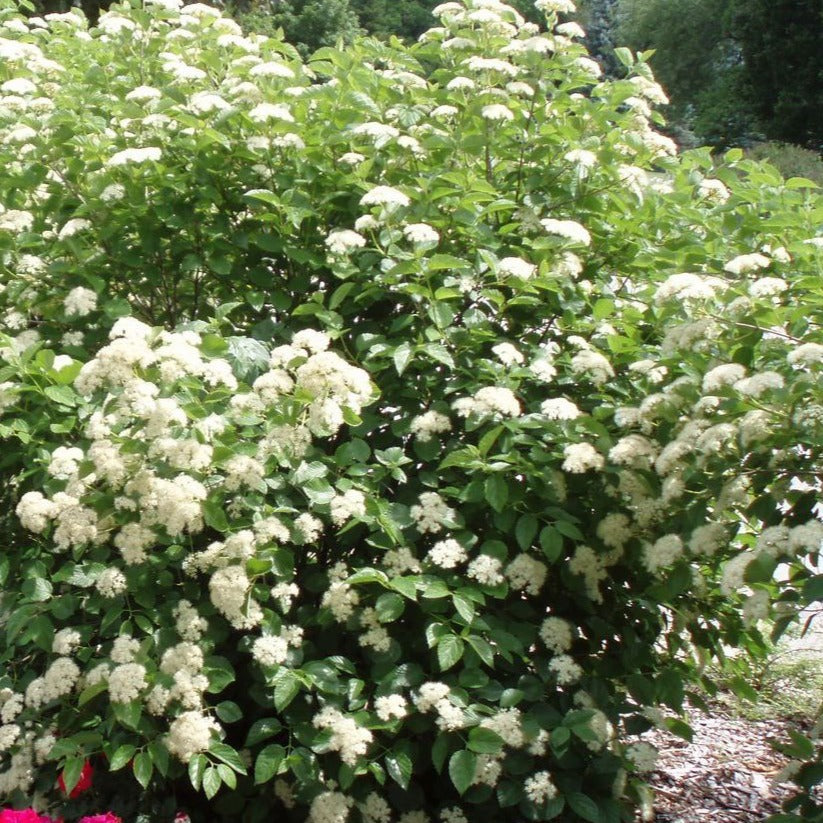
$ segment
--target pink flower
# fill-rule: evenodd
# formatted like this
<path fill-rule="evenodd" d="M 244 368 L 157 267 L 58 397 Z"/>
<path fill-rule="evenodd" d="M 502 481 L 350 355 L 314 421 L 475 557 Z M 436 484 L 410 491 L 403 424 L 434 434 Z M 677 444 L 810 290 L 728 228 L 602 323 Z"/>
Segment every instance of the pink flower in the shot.
<path fill-rule="evenodd" d="M 22 810 L 4 809 L 0 810 L 0 823 L 59 823 L 59 821 L 55 821 L 51 818 L 41 815 L 33 809 L 31 808 Z"/>
<path fill-rule="evenodd" d="M 112 812 L 111 811 L 91 816 L 86 816 L 80 819 L 79 823 L 122 823 L 122 820 Z"/>

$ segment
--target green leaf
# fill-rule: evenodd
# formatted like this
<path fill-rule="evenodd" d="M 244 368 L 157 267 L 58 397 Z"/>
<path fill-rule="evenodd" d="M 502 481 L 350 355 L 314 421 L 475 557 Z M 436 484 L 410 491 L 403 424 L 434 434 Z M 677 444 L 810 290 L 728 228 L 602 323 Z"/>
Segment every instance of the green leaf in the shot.
<path fill-rule="evenodd" d="M 232 701 L 223 701 L 216 706 L 216 713 L 219 719 L 225 723 L 229 724 L 240 720 L 244 717 L 242 710 L 238 704 Z"/>
<path fill-rule="evenodd" d="M 62 775 L 66 794 L 69 795 L 79 782 L 86 761 L 84 757 L 73 757 L 66 761 L 63 768 Z"/>
<path fill-rule="evenodd" d="M 245 747 L 251 747 L 277 734 L 282 728 L 281 722 L 276 718 L 263 718 L 253 723 L 247 735 L 245 742 Z"/>
<path fill-rule="evenodd" d="M 290 704 L 301 688 L 301 683 L 298 677 L 291 671 L 282 667 L 275 676 L 274 681 L 275 685 L 274 696 L 275 707 L 278 711 L 282 711 Z"/>
<path fill-rule="evenodd" d="M 216 758 L 240 774 L 246 774 L 246 768 L 244 763 L 238 752 L 232 747 L 222 742 L 212 741 L 208 751 L 216 757 Z"/>
<path fill-rule="evenodd" d="M 408 789 L 413 769 L 413 764 L 410 756 L 406 751 L 395 749 L 385 755 L 384 760 L 387 772 L 394 781 L 404 789 Z"/>
<path fill-rule="evenodd" d="M 437 645 L 437 652 L 438 660 L 441 671 L 446 671 L 457 663 L 462 658 L 464 649 L 464 643 L 459 637 L 450 634 L 441 637 Z"/>
<path fill-rule="evenodd" d="M 208 762 L 207 758 L 202 753 L 193 756 L 188 765 L 188 773 L 192 785 L 196 790 L 200 789 L 204 772 Z"/>
<path fill-rule="evenodd" d="M 132 760 L 136 752 L 136 746 L 129 744 L 123 744 L 116 749 L 109 761 L 108 767 L 109 771 L 116 771 L 122 768 Z"/>
<path fill-rule="evenodd" d="M 491 730 L 479 726 L 471 729 L 468 736 L 468 747 L 472 752 L 487 754 L 499 753 L 502 749 L 504 741 L 498 734 Z"/>
<path fill-rule="evenodd" d="M 538 530 L 538 523 L 537 518 L 530 514 L 526 514 L 521 516 L 518 520 L 515 529 L 515 536 L 519 546 L 525 553 L 532 545 Z"/>
<path fill-rule="evenodd" d="M 561 556 L 563 552 L 563 537 L 556 529 L 551 526 L 546 526 L 541 530 L 539 538 L 540 545 L 544 555 L 550 563 L 556 562 Z"/>
<path fill-rule="evenodd" d="M 508 499 L 508 486 L 505 477 L 500 474 L 492 474 L 487 477 L 484 486 L 485 498 L 495 511 L 501 512 L 505 506 Z"/>
<path fill-rule="evenodd" d="M 805 581 L 803 588 L 802 595 L 805 603 L 811 604 L 816 601 L 823 600 L 823 575 L 817 575 Z"/>
<path fill-rule="evenodd" d="M 394 593 L 389 592 L 381 595 L 375 603 L 375 609 L 378 619 L 382 623 L 388 623 L 392 622 L 402 615 L 405 608 L 405 602 L 402 597 Z"/>
<path fill-rule="evenodd" d="M 448 734 L 440 733 L 436 738 L 432 748 L 432 762 L 438 774 L 441 774 L 450 748 Z"/>
<path fill-rule="evenodd" d="M 57 386 L 47 386 L 44 390 L 44 394 L 51 400 L 60 405 L 71 407 L 77 405 L 77 395 L 71 387 L 63 385 Z"/>
<path fill-rule="evenodd" d="M 283 746 L 277 744 L 273 744 L 266 747 L 259 753 L 255 762 L 254 777 L 255 785 L 267 782 L 275 776 L 281 763 L 285 757 L 286 751 Z"/>
<path fill-rule="evenodd" d="M 393 360 L 397 374 L 401 376 L 413 358 L 413 349 L 409 343 L 403 343 L 395 349 L 393 356 Z"/>
<path fill-rule="evenodd" d="M 467 639 L 468 643 L 486 665 L 493 668 L 494 662 L 494 652 L 490 644 L 484 639 L 478 636 L 470 635 Z"/>
<path fill-rule="evenodd" d="M 466 750 L 460 750 L 452 754 L 449 760 L 449 775 L 453 785 L 459 794 L 463 795 L 466 791 L 473 783 L 476 770 L 477 756 L 473 752 Z"/>
<path fill-rule="evenodd" d="M 471 623 L 475 614 L 475 606 L 473 602 L 460 594 L 456 593 L 452 595 L 452 599 L 455 609 L 460 616 L 466 623 L 467 625 Z"/>
<path fill-rule="evenodd" d="M 133 764 L 133 772 L 137 781 L 144 789 L 148 787 L 153 773 L 153 763 L 149 752 L 140 752 L 134 757 Z"/>
<path fill-rule="evenodd" d="M 210 766 L 205 769 L 202 780 L 202 787 L 207 799 L 211 799 L 216 795 L 220 788 L 222 782 L 219 773 L 215 767 Z"/>
<path fill-rule="evenodd" d="M 565 801 L 574 812 L 580 817 L 590 823 L 600 823 L 600 815 L 599 810 L 595 802 L 586 795 L 579 792 L 574 792 L 565 795 Z"/>
<path fill-rule="evenodd" d="M 219 775 L 223 783 L 231 789 L 235 789 L 237 784 L 237 778 L 235 773 L 226 765 L 221 763 L 216 766 Z"/>

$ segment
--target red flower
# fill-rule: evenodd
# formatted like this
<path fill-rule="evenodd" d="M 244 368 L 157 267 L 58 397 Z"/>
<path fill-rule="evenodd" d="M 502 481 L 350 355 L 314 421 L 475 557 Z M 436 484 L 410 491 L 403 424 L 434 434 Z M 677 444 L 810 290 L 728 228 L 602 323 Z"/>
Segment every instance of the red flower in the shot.
<path fill-rule="evenodd" d="M 87 816 L 80 819 L 79 823 L 122 823 L 122 820 L 112 812 L 109 811 L 102 814 Z"/>
<path fill-rule="evenodd" d="M 69 795 L 70 798 L 76 798 L 91 788 L 92 784 L 93 769 L 89 761 L 86 761 L 81 772 L 80 778 Z M 64 773 L 61 773 L 58 778 L 58 784 L 61 790 L 66 794 L 66 787 L 64 777 Z M 1 819 L 0 823 L 4 823 Z"/>
<path fill-rule="evenodd" d="M 51 818 L 41 815 L 33 809 L 31 808 L 22 810 L 4 809 L 0 810 L 0 823 L 60 823 Z"/>

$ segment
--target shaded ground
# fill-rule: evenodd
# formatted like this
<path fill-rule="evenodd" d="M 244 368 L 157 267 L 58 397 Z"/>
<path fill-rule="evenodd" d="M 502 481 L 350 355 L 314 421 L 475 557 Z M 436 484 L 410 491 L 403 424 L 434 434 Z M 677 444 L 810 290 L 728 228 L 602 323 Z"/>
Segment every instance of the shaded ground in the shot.
<path fill-rule="evenodd" d="M 718 708 L 711 716 L 693 715 L 690 722 L 695 732 L 692 744 L 664 732 L 651 732 L 643 737 L 658 746 L 661 752 L 658 767 L 651 782 L 656 792 L 654 820 L 658 823 L 756 823 L 769 815 L 780 811 L 780 803 L 792 794 L 791 786 L 773 784 L 773 779 L 786 763 L 786 758 L 776 753 L 769 745 L 768 740 L 785 738 L 788 724 L 783 720 L 761 720 L 755 721 L 732 717 Z"/>
<path fill-rule="evenodd" d="M 823 619 L 817 618 L 805 636 L 792 635 L 785 638 L 759 671 L 753 671 L 750 682 L 760 693 L 760 701 L 752 704 L 727 695 L 718 695 L 709 716 L 693 710 L 689 721 L 695 732 L 692 744 L 660 730 L 643 735 L 660 750 L 660 758 L 651 782 L 656 792 L 654 823 L 757 823 L 780 810 L 780 804 L 794 793 L 792 784 L 775 784 L 774 779 L 788 761 L 769 745 L 770 741 L 786 741 L 789 727 L 803 732 L 808 730 L 823 701 Z"/>

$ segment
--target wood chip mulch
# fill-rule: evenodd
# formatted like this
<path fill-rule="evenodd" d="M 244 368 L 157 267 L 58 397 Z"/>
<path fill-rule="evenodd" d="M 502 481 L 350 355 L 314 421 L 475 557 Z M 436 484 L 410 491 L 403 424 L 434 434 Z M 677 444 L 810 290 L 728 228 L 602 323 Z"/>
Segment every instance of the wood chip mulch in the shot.
<path fill-rule="evenodd" d="M 694 740 L 689 743 L 668 733 L 655 730 L 644 735 L 643 739 L 657 746 L 660 752 L 657 768 L 650 781 L 655 791 L 654 822 L 660 823 L 758 823 L 770 815 L 780 811 L 780 804 L 793 793 L 791 784 L 773 784 L 773 779 L 788 761 L 770 747 L 769 740 L 786 740 L 788 724 L 782 720 L 752 721 L 730 717 L 719 711 L 710 716 L 694 713 L 689 722 L 694 730 Z"/>

